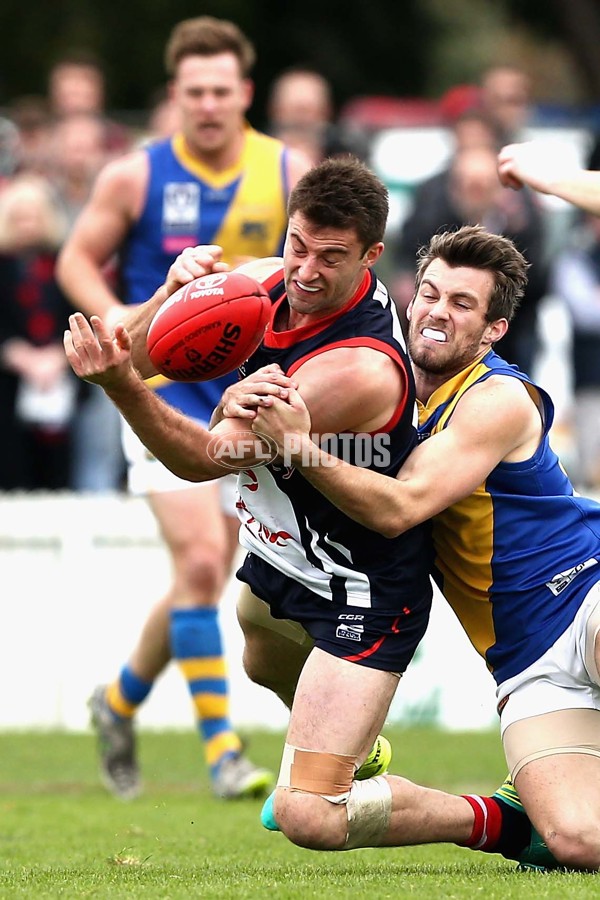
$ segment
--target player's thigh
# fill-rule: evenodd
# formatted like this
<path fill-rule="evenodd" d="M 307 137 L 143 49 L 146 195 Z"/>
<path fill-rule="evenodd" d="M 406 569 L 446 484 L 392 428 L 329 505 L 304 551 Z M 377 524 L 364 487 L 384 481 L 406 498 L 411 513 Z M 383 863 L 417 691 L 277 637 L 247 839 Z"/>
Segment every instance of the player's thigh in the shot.
<path fill-rule="evenodd" d="M 256 682 L 270 687 L 280 693 L 287 692 L 284 702 L 290 704 L 300 673 L 313 646 L 313 641 L 301 625 L 290 620 L 277 619 L 270 615 L 269 605 L 254 595 L 247 586 L 243 585 L 240 591 L 237 603 L 237 616 L 244 635 L 244 665 L 249 676 Z"/>
<path fill-rule="evenodd" d="M 321 752 L 337 753 L 354 756 L 361 760 L 365 757 L 382 727 L 399 682 L 398 676 L 391 672 L 375 669 L 336 657 L 318 648 L 313 648 L 301 673 L 293 704 L 287 738 L 287 743 L 293 746 Z"/>
<path fill-rule="evenodd" d="M 530 818 L 540 832 L 572 836 L 582 831 L 600 832 L 600 711 L 595 709 L 565 709 L 519 721 L 508 728 L 504 735 L 504 745 L 514 776 L 515 785 Z"/>
<path fill-rule="evenodd" d="M 175 557 L 192 551 L 220 558 L 225 558 L 227 543 L 227 535 L 220 497 L 218 482 L 210 482 L 190 486 L 178 490 L 151 492 L 148 496 L 148 501 L 158 523 L 162 537 Z"/>

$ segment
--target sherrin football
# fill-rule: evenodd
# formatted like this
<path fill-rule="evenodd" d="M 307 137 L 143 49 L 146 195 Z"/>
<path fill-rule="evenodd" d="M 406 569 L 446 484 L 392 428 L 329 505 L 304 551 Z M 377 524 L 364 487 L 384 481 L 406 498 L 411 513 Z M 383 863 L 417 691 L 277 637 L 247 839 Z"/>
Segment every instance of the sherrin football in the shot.
<path fill-rule="evenodd" d="M 181 382 L 206 381 L 232 372 L 254 353 L 261 342 L 269 319 L 271 308 L 270 298 L 262 285 L 250 277 L 236 272 L 210 274 L 196 279 L 174 292 L 157 311 L 150 325 L 147 336 L 147 348 L 151 361 L 160 373 L 172 380 Z"/>

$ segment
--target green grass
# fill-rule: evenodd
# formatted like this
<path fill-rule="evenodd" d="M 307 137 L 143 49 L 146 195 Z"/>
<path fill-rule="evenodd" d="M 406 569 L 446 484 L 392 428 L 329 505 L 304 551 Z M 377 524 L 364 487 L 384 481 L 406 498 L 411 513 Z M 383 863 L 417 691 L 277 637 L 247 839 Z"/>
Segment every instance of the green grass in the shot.
<path fill-rule="evenodd" d="M 488 900 L 590 898 L 599 896 L 596 875 L 517 873 L 514 864 L 496 855 L 479 854 L 450 845 L 334 853 L 311 852 L 292 846 L 282 835 L 266 833 L 259 824 L 260 801 L 224 803 L 211 796 L 198 740 L 193 733 L 141 733 L 140 754 L 145 780 L 145 793 L 133 803 L 123 803 L 106 794 L 97 779 L 94 739 L 91 734 L 0 733 L 0 898 L 143 898 L 147 900 L 179 900 L 183 898 L 303 898 L 395 898 L 484 898 Z M 394 729 L 385 732 L 394 745 L 394 770 L 423 783 L 457 792 L 493 790 L 505 776 L 505 768 L 497 734 L 448 734 L 429 729 Z M 277 770 L 283 735 L 259 732 L 251 734 L 251 756 Z"/>

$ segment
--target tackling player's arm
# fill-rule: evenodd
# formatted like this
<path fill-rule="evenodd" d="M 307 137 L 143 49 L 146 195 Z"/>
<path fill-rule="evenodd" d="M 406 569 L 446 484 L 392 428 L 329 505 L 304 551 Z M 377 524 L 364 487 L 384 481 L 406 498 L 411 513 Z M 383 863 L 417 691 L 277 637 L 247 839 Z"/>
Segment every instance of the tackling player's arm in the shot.
<path fill-rule="evenodd" d="M 306 432 L 312 426 L 313 433 L 325 434 L 345 432 L 367 433 L 381 429 L 390 421 L 405 396 L 406 386 L 406 375 L 387 354 L 367 347 L 340 347 L 321 353 L 304 363 L 290 379 L 277 364 L 265 366 L 227 389 L 213 415 L 213 421 L 220 421 L 227 416 L 245 420 L 260 433 L 262 420 L 254 426 L 261 409 L 271 406 L 275 398 L 287 400 L 292 390 L 298 389 L 302 395 L 302 400 L 297 396 L 306 414 Z M 285 434 L 298 431 L 299 419 L 295 418 L 277 431 L 275 419 L 267 420 L 266 431 L 280 446 L 280 455 L 284 455 Z"/>
<path fill-rule="evenodd" d="M 289 404 L 275 399 L 269 408 L 258 411 L 253 427 L 280 442 L 286 433 L 298 435 L 292 461 L 302 472 L 305 478 L 347 515 L 364 525 L 388 537 L 393 537 L 430 518 L 455 502 L 468 496 L 480 486 L 499 462 L 523 460 L 530 457 L 541 440 L 542 429 L 540 413 L 523 385 L 516 379 L 498 376 L 472 388 L 461 398 L 447 426 L 420 444 L 411 454 L 394 480 L 367 468 L 355 467 L 325 453 L 312 442 L 307 432 L 312 426 L 308 420 L 306 407 L 296 392 L 290 391 Z"/>

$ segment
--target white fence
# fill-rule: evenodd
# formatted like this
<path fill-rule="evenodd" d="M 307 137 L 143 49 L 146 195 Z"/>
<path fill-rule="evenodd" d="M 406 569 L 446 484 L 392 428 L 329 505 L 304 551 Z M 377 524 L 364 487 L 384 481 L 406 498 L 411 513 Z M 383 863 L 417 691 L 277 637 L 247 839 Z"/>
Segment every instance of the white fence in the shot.
<path fill-rule="evenodd" d="M 169 560 L 158 537 L 154 519 L 143 500 L 117 495 L 0 495 L 0 556 L 3 587 L 0 614 L 0 728 L 57 727 L 80 731 L 88 726 L 86 701 L 93 686 L 113 678 L 130 653 L 150 605 L 161 596 L 169 581 Z M 429 632 L 401 683 L 389 719 L 406 722 L 434 722 L 448 728 L 463 729 L 495 726 L 493 680 L 442 600 L 437 596 Z M 233 721 L 240 726 L 286 727 L 287 713 L 280 701 L 269 692 L 250 683 L 241 666 L 242 639 L 234 611 L 237 582 L 232 577 L 222 604 L 221 619 L 230 667 Z M 192 727 L 191 703 L 179 672 L 173 665 L 163 674 L 140 713 L 139 724 L 146 727 Z"/>

